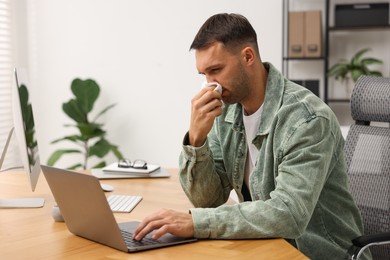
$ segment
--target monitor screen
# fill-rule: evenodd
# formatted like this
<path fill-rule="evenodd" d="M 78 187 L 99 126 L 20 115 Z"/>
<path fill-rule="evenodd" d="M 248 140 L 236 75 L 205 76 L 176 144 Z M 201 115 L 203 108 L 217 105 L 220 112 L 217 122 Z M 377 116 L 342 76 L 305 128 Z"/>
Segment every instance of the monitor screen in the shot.
<path fill-rule="evenodd" d="M 14 130 L 18 144 L 20 154 L 24 169 L 29 179 L 32 191 L 34 191 L 41 171 L 35 127 L 33 112 L 31 103 L 29 99 L 29 92 L 26 71 L 22 70 L 17 71 L 15 68 L 14 72 L 15 82 L 13 89 L 13 108 Z"/>
<path fill-rule="evenodd" d="M 24 169 L 27 175 L 32 191 L 34 191 L 36 187 L 41 170 L 38 149 L 33 112 L 30 100 L 28 86 L 27 75 L 26 71 L 14 69 L 14 76 L 12 88 L 12 105 L 14 125 L 13 130 L 11 130 L 5 147 L 2 156 L 0 164 L 3 162 L 12 133 L 15 134 L 18 146 L 20 158 L 23 164 Z M 29 208 L 42 207 L 44 204 L 44 198 L 16 198 L 14 199 L 0 199 L 0 208 Z"/>

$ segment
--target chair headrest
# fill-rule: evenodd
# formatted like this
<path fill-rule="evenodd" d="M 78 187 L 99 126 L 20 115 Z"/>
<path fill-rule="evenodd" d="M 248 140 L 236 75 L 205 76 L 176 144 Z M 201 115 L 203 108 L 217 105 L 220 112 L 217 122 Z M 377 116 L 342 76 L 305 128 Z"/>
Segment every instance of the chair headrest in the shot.
<path fill-rule="evenodd" d="M 390 78 L 367 76 L 364 75 L 360 77 L 356 83 L 352 93 L 351 100 L 351 111 L 352 117 L 355 121 L 378 122 L 390 122 Z"/>

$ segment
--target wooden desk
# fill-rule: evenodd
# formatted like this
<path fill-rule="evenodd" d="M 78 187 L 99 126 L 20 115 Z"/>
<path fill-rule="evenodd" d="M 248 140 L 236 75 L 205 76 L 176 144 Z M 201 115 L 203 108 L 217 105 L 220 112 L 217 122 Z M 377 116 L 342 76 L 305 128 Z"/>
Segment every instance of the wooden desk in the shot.
<path fill-rule="evenodd" d="M 21 172 L 2 172 L 0 176 L 0 198 L 25 197 L 44 197 L 46 200 L 44 208 L 32 209 L 0 209 L 0 259 L 118 259 L 239 259 L 309 259 L 283 239 L 241 240 L 204 240 L 189 244 L 129 254 L 111 248 L 76 236 L 69 232 L 64 223 L 54 222 L 51 215 L 51 210 L 55 202 L 42 173 L 35 192 L 31 193 L 25 174 Z M 114 213 L 118 222 L 138 220 L 162 207 L 185 211 L 193 206 L 183 192 L 180 186 L 176 171 L 172 170 L 172 177 L 160 179 L 141 179 L 107 180 L 101 181 L 111 185 L 116 189 L 111 194 L 135 194 L 143 196 L 141 203 L 130 213 Z"/>

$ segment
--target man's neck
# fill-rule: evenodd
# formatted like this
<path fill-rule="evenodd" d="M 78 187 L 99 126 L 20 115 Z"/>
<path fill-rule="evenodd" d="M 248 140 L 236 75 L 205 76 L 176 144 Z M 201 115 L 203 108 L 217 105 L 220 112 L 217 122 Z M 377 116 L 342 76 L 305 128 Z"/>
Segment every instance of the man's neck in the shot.
<path fill-rule="evenodd" d="M 260 107 L 263 104 L 265 95 L 266 85 L 268 76 L 268 72 L 262 63 L 260 63 L 258 68 L 254 73 L 253 81 L 251 82 L 252 86 L 252 90 L 250 98 L 244 103 L 242 103 L 245 115 L 250 115 L 256 112 Z"/>

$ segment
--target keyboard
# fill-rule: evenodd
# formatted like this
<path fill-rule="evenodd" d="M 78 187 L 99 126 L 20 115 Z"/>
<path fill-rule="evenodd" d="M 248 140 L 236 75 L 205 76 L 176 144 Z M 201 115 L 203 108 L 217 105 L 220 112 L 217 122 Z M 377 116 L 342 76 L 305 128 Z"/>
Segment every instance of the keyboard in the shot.
<path fill-rule="evenodd" d="M 146 236 L 141 241 L 137 241 L 132 238 L 133 234 L 130 232 L 124 230 L 120 230 L 127 246 L 130 248 L 136 247 L 139 246 L 146 246 L 160 244 L 162 243 L 158 240 L 154 240 Z"/>
<path fill-rule="evenodd" d="M 142 197 L 141 196 L 121 195 L 111 195 L 107 197 L 108 202 L 112 211 L 115 212 L 129 213 L 142 199 Z"/>

